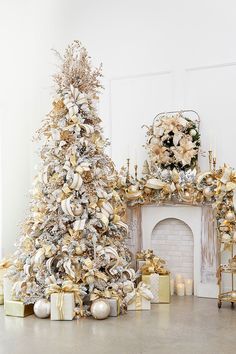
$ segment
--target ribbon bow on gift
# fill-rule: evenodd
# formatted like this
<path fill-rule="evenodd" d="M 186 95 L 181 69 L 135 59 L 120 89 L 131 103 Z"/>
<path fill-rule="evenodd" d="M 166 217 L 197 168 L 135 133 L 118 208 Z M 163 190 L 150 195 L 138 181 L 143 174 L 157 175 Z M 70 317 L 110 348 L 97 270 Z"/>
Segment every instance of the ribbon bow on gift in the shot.
<path fill-rule="evenodd" d="M 102 298 L 111 299 L 115 299 L 119 302 L 118 303 L 120 307 L 122 303 L 122 299 L 121 295 L 117 294 L 119 293 L 113 289 L 109 290 L 110 289 L 106 289 L 103 291 L 101 291 L 97 289 L 94 289 L 90 296 L 90 300 L 93 301 Z"/>
<path fill-rule="evenodd" d="M 132 304 L 135 300 L 135 306 L 137 310 L 141 310 L 142 306 L 142 297 L 149 301 L 150 301 L 154 298 L 149 286 L 143 282 L 141 282 L 137 285 L 139 286 L 131 292 L 126 295 L 125 299 L 124 299 L 127 304 L 128 305 Z"/>
<path fill-rule="evenodd" d="M 64 298 L 63 293 L 74 293 L 76 303 L 79 303 L 80 307 L 80 315 L 83 316 L 83 301 L 81 296 L 81 292 L 78 284 L 76 284 L 71 281 L 64 281 L 61 286 L 58 285 L 54 283 L 55 284 L 50 284 L 46 290 L 46 297 L 48 297 L 52 294 L 54 293 L 58 293 L 59 295 L 57 305 L 59 311 L 61 321 L 63 318 L 63 308 Z"/>
<path fill-rule="evenodd" d="M 140 252 L 137 252 L 136 257 L 136 259 L 140 260 L 144 260 L 151 259 L 155 256 L 153 250 L 149 249 L 145 250 L 141 250 Z"/>
<path fill-rule="evenodd" d="M 141 271 L 143 275 L 149 275 L 153 273 L 162 274 L 162 275 L 166 274 L 170 274 L 168 270 L 164 268 L 165 261 L 164 260 L 160 258 L 155 256 L 153 259 L 146 260 L 146 263 L 141 267 Z"/>

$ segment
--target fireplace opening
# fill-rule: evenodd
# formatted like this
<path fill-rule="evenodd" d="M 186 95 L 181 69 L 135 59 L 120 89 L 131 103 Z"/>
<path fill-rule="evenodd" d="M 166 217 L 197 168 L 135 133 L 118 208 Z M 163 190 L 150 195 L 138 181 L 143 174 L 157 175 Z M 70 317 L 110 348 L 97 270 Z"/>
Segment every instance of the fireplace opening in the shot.
<path fill-rule="evenodd" d="M 186 279 L 194 279 L 194 242 L 193 233 L 190 227 L 186 223 L 179 219 L 173 218 L 165 218 L 156 224 L 152 231 L 151 240 L 151 247 L 157 255 L 164 259 L 167 263 L 167 267 L 170 271 L 174 279 L 176 274 L 180 274 Z"/>

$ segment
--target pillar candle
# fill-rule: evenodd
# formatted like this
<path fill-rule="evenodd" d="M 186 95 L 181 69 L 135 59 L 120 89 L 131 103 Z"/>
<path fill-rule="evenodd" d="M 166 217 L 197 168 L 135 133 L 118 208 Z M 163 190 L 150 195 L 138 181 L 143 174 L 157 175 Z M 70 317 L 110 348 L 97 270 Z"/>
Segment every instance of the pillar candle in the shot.
<path fill-rule="evenodd" d="M 175 280 L 176 282 L 176 284 L 181 283 L 183 283 L 183 278 L 181 274 L 176 274 Z"/>
<path fill-rule="evenodd" d="M 176 284 L 177 295 L 180 296 L 184 296 L 185 294 L 185 287 L 184 283 L 180 283 Z"/>
<path fill-rule="evenodd" d="M 185 294 L 189 296 L 192 295 L 193 291 L 192 292 L 193 288 L 192 290 L 193 286 L 193 280 L 191 279 L 186 279 L 185 282 Z"/>
<path fill-rule="evenodd" d="M 171 279 L 170 282 L 170 286 L 171 296 L 175 295 L 174 294 L 174 279 Z"/>

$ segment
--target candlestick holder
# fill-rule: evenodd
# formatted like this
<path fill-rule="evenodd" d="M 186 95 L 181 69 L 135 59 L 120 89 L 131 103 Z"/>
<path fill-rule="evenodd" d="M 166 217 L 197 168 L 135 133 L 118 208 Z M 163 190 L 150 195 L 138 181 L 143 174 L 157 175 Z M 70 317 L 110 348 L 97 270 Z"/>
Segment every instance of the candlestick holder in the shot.
<path fill-rule="evenodd" d="M 130 158 L 127 158 L 127 171 L 126 180 L 129 184 L 130 180 Z"/>
<path fill-rule="evenodd" d="M 212 170 L 212 150 L 209 150 L 208 153 L 209 167 L 210 170 Z"/>
<path fill-rule="evenodd" d="M 136 182 L 138 180 L 137 175 L 138 177 L 138 165 L 136 164 L 134 165 L 135 177 Z"/>
<path fill-rule="evenodd" d="M 213 169 L 215 172 L 216 168 L 216 157 L 213 157 Z"/>

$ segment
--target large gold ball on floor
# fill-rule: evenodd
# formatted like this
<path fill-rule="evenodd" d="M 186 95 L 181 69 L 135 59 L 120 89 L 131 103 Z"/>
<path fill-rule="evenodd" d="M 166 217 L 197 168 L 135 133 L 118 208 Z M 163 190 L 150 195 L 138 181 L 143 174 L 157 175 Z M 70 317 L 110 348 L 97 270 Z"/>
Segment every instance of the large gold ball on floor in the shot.
<path fill-rule="evenodd" d="M 50 302 L 46 299 L 40 299 L 36 301 L 34 305 L 34 314 L 39 318 L 48 318 L 50 316 L 51 308 Z"/>
<path fill-rule="evenodd" d="M 225 216 L 225 219 L 228 221 L 234 221 L 235 220 L 235 216 L 234 212 L 230 211 L 228 211 Z"/>
<path fill-rule="evenodd" d="M 100 320 L 105 319 L 109 316 L 110 312 L 110 307 L 109 303 L 105 300 L 101 299 L 98 299 L 93 302 L 91 306 L 91 313 L 94 318 Z"/>

